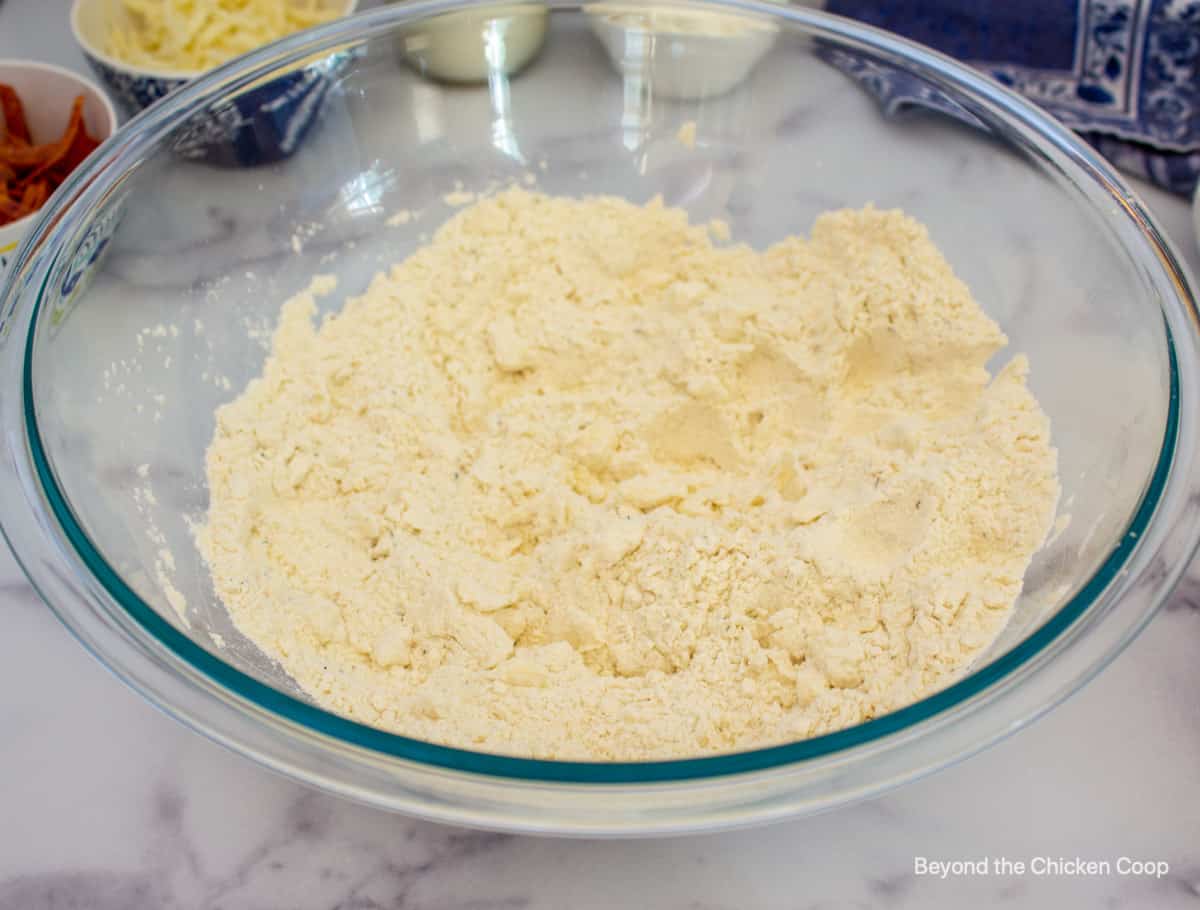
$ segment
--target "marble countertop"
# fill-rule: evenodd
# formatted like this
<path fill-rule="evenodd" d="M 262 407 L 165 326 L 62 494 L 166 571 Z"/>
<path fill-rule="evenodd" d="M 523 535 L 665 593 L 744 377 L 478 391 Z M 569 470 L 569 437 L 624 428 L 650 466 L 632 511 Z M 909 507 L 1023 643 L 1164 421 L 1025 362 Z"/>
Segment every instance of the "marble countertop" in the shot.
<path fill-rule="evenodd" d="M 0 730 L 0 910 L 158 910 L 164 908 L 335 910 L 655 907 L 697 910 L 836 908 L 1047 907 L 1200 908 L 1200 565 L 1194 566 L 1171 603 L 1125 653 L 1082 692 L 1032 727 L 966 762 L 875 800 L 826 815 L 747 832 L 635 842 L 548 840 L 463 831 L 358 807 L 282 779 L 182 728 L 116 681 L 82 650 L 38 599 L 7 552 L 0 552 Z M 0 4 L 0 56 L 32 57 L 84 69 L 66 26 L 68 0 L 7 0 Z M 944 879 L 915 873 L 916 857 L 937 860 L 1080 858 L 1114 863 L 1110 875 L 964 875 Z M 1147 187 L 1144 195 L 1196 275 L 1200 264 L 1186 203 Z M 1165 873 L 1143 876 L 1117 872 L 1120 856 L 1167 864 Z"/>

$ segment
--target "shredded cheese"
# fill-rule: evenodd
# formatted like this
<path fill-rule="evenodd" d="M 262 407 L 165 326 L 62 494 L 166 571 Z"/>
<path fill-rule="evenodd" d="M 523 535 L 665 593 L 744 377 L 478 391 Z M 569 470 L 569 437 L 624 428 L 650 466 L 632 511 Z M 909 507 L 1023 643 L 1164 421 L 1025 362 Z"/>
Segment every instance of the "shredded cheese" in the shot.
<path fill-rule="evenodd" d="M 110 28 L 108 51 L 115 58 L 129 64 L 184 73 L 205 71 L 269 42 L 306 28 L 332 20 L 345 11 L 345 5 L 324 0 L 122 0 L 127 16 L 124 24 L 115 24 Z"/>

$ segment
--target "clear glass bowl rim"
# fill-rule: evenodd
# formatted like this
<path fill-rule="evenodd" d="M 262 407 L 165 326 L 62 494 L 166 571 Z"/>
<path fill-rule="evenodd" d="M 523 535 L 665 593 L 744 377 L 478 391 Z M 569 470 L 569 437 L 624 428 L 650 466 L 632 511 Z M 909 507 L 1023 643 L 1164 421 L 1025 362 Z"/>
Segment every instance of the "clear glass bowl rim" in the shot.
<path fill-rule="evenodd" d="M 172 626 L 128 587 L 82 530 L 56 479 L 36 422 L 32 367 L 39 312 L 46 294 L 44 280 L 34 297 L 23 357 L 21 402 L 27 444 L 40 490 L 63 538 L 99 584 L 143 631 L 180 661 L 227 691 L 298 727 L 376 753 L 451 771 L 534 782 L 589 784 L 630 784 L 680 782 L 772 769 L 847 752 L 923 723 L 1006 681 L 1056 641 L 1097 601 L 1142 545 L 1171 477 L 1180 425 L 1179 367 L 1170 323 L 1164 319 L 1169 365 L 1170 396 L 1162 446 L 1151 478 L 1124 536 L 1085 585 L 1036 631 L 1002 655 L 951 686 L 893 713 L 843 730 L 797 742 L 715 756 L 646 762 L 583 762 L 530 759 L 452 748 L 391 733 L 344 718 L 274 689 L 220 660 Z M 9 271 L 10 283 L 23 271 L 33 251 L 68 214 L 68 203 L 87 212 L 142 153 L 153 150 L 172 125 L 214 96 L 236 92 L 271 71 L 312 54 L 388 32 L 396 26 L 473 5 L 471 0 L 424 0 L 363 13 L 280 40 L 194 81 L 135 118 L 121 132 L 124 143 L 111 143 L 69 177 L 67 185 L 43 211 Z M 704 0 L 703 5 L 769 17 L 816 36 L 832 38 L 938 79 L 979 102 L 1007 125 L 1018 125 L 1070 161 L 1092 181 L 1117 197 L 1150 243 L 1195 326 L 1195 307 L 1177 262 L 1147 214 L 1106 163 L 1070 133 L 1015 94 L 945 56 L 879 30 L 824 13 L 751 0 Z M 569 0 L 549 0 L 550 9 L 579 9 L 582 4 Z M 5 295 L 15 302 L 19 297 L 11 283 Z M 45 280 L 56 271 L 53 261 L 45 268 Z"/>

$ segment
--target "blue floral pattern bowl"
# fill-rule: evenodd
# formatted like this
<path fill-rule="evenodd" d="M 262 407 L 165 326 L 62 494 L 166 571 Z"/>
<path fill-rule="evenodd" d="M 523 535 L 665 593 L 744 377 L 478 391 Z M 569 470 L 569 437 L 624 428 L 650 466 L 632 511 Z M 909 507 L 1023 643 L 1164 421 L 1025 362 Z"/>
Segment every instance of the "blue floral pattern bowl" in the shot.
<path fill-rule="evenodd" d="M 174 150 L 183 157 L 221 166 L 253 166 L 275 162 L 292 155 L 318 116 L 327 89 L 346 62 L 345 55 L 335 54 L 252 87 L 212 108 L 193 116 L 178 129 Z M 126 64 L 111 57 L 104 50 L 108 28 L 126 16 L 121 0 L 75 0 L 71 15 L 72 32 L 86 60 L 127 118 L 134 115 L 185 84 L 197 74 L 158 72 Z M 357 7 L 357 0 L 329 0 L 349 15 Z"/>

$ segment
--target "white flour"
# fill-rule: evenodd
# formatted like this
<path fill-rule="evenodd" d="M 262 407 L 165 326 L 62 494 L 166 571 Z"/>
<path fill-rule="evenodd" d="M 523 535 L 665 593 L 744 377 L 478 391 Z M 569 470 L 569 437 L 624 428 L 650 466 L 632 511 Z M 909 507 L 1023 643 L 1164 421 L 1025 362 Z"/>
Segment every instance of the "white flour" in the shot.
<path fill-rule="evenodd" d="M 1005 342 L 917 224 L 898 212 L 844 211 L 819 218 L 810 241 L 792 237 L 761 253 L 742 246 L 713 247 L 709 228 L 688 225 L 684 212 L 609 198 L 555 199 L 515 188 L 461 210 L 426 246 L 316 327 L 312 292 L 286 303 L 263 376 L 222 409 L 207 460 L 212 509 L 199 538 L 220 594 L 239 628 L 271 655 L 321 704 L 369 724 L 460 747 L 553 758 L 636 759 L 689 756 L 793 740 L 851 725 L 914 701 L 951 681 L 1004 625 L 1030 559 L 1051 526 L 1059 489 L 1048 421 L 1025 387 L 1026 363 L 1018 357 L 992 378 L 983 365 Z"/>

